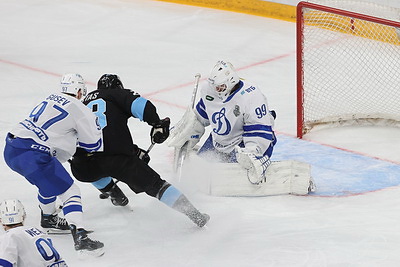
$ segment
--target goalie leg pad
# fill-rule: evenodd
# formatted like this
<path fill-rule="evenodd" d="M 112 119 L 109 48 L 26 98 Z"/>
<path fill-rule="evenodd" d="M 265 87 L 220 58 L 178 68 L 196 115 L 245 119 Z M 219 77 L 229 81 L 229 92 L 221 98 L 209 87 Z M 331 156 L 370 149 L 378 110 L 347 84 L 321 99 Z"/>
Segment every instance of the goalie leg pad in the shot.
<path fill-rule="evenodd" d="M 309 190 L 311 178 L 311 169 L 309 164 L 292 160 L 285 161 L 273 162 L 268 168 L 266 174 L 266 182 L 257 185 L 249 183 L 249 182 L 246 178 L 247 174 L 245 169 L 241 168 L 239 164 L 229 163 L 224 163 L 212 164 L 209 168 L 213 168 L 213 173 L 210 180 L 209 194 L 217 196 L 264 196 L 288 194 L 301 195 L 305 195 L 309 193 Z"/>
<path fill-rule="evenodd" d="M 188 178 L 181 181 L 190 180 L 190 185 L 196 184 L 196 188 L 205 193 L 216 196 L 267 196 L 288 194 L 299 195 L 305 195 L 315 190 L 315 185 L 312 180 L 311 175 L 311 166 L 306 163 L 293 160 L 279 161 L 272 161 L 266 172 L 266 181 L 257 185 L 250 183 L 247 178 L 247 170 L 243 168 L 237 163 L 225 163 L 211 162 L 195 154 L 191 154 L 189 160 L 184 163 L 181 176 Z"/>

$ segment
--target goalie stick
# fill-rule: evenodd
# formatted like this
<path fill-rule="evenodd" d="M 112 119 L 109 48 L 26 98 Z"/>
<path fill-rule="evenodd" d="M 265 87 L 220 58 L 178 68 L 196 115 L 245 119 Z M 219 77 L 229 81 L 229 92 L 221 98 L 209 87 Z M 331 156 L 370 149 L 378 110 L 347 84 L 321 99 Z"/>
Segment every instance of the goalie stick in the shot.
<path fill-rule="evenodd" d="M 179 181 L 181 179 L 182 171 L 182 167 L 185 160 L 188 156 L 189 152 L 189 141 L 190 143 L 189 139 L 183 146 L 179 148 L 175 148 L 174 155 L 174 172 L 177 173 Z M 194 87 L 191 99 L 191 101 L 190 105 L 191 109 L 194 109 L 199 83 L 202 74 L 198 73 L 195 76 L 195 80 Z"/>

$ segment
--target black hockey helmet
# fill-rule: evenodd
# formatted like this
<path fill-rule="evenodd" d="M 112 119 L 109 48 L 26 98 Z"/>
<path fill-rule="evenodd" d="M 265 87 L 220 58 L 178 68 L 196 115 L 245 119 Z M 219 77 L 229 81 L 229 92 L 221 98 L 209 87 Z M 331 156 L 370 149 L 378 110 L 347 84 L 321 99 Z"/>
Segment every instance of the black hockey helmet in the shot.
<path fill-rule="evenodd" d="M 103 74 L 100 78 L 97 85 L 97 89 L 120 89 L 124 89 L 123 85 L 118 75 L 112 74 Z"/>

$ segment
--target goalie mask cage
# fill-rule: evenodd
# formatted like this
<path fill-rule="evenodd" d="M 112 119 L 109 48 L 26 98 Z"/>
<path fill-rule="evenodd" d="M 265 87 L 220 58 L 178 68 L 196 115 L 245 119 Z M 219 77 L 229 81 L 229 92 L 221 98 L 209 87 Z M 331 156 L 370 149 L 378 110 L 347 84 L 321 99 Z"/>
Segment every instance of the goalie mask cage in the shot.
<path fill-rule="evenodd" d="M 314 127 L 344 125 L 387 125 L 400 126 L 400 121 L 400 23 L 393 20 L 367 15 L 352 11 L 306 2 L 300 2 L 297 7 L 297 136 L 301 138 Z M 358 7 L 362 8 L 364 4 L 359 3 Z"/>

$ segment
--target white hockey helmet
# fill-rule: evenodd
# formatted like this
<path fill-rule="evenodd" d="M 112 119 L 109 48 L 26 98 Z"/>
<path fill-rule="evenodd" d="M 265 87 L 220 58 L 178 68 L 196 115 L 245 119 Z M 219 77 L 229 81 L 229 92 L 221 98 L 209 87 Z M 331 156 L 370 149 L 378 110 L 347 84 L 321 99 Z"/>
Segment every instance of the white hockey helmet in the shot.
<path fill-rule="evenodd" d="M 70 94 L 75 96 L 77 95 L 79 90 L 81 90 L 83 96 L 86 96 L 87 92 L 87 89 L 84 81 L 81 75 L 79 74 L 66 74 L 62 76 L 60 84 L 60 88 L 62 93 L 65 93 Z"/>
<path fill-rule="evenodd" d="M 240 79 L 231 63 L 220 60 L 216 64 L 212 70 L 210 75 L 208 79 L 209 84 L 217 93 L 220 99 L 224 100 L 229 94 L 234 86 L 238 83 Z"/>
<path fill-rule="evenodd" d="M 20 201 L 16 199 L 10 199 L 8 200 L 4 200 L 4 201 L 0 203 L 0 219 L 2 224 L 5 225 L 9 225 L 21 223 L 25 220 L 26 214 L 24 207 Z"/>

